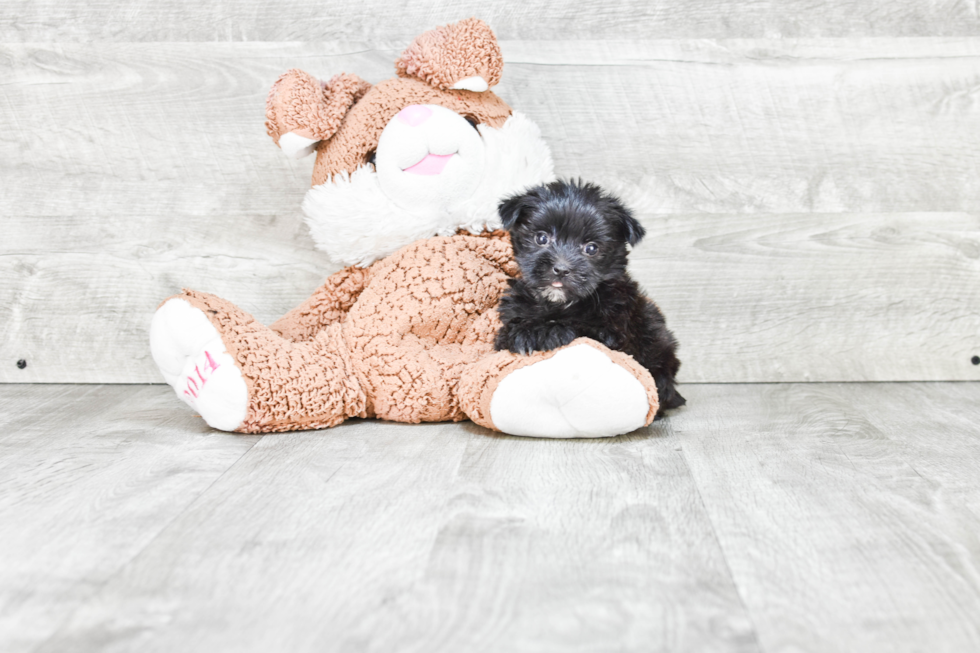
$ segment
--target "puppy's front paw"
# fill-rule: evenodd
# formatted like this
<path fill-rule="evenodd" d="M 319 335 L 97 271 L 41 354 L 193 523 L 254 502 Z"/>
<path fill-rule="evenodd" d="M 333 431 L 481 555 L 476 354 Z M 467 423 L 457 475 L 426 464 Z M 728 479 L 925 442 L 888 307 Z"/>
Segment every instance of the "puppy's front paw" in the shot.
<path fill-rule="evenodd" d="M 511 332 L 508 348 L 512 353 L 527 355 L 537 351 L 549 351 L 571 343 L 577 336 L 573 330 L 567 326 L 551 324 Z"/>
<path fill-rule="evenodd" d="M 533 330 L 521 331 L 513 333 L 510 341 L 507 348 L 513 353 L 523 355 L 527 355 L 537 350 L 537 340 Z"/>
<path fill-rule="evenodd" d="M 543 328 L 538 340 L 539 344 L 538 351 L 549 351 L 566 345 L 572 342 L 578 335 L 570 328 L 564 325 L 554 324 Z"/>

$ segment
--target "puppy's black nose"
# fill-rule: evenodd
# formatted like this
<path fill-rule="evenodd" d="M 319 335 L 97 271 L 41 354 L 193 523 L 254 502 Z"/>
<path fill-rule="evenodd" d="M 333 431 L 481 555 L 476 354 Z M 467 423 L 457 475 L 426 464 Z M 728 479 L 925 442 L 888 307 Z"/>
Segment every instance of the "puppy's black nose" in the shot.
<path fill-rule="evenodd" d="M 556 277 L 560 279 L 566 277 L 569 273 L 569 269 L 562 266 L 556 265 L 553 267 L 553 271 Z"/>

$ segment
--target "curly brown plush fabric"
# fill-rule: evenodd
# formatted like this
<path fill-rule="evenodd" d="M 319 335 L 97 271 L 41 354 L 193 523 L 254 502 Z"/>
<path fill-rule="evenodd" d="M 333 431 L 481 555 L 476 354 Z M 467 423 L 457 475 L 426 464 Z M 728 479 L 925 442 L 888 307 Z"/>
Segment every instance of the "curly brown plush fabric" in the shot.
<path fill-rule="evenodd" d="M 371 399 L 370 406 L 378 416 L 402 422 L 436 421 L 465 419 L 456 396 L 458 381 L 465 367 L 489 354 L 499 324 L 494 308 L 507 284 L 507 278 L 517 272 L 507 237 L 489 238 L 454 236 L 418 241 L 372 266 L 372 280 L 347 316 L 345 334 L 357 360 L 365 391 Z"/>
<path fill-rule="evenodd" d="M 317 140 L 328 139 L 336 132 L 349 108 L 368 91 L 371 85 L 355 75 L 343 73 L 336 75 L 323 85 L 314 77 L 298 69 L 292 69 L 279 77 L 273 85 L 266 102 L 266 131 L 278 145 L 281 135 L 292 131 L 304 137 Z"/>
<path fill-rule="evenodd" d="M 487 24 L 475 17 L 431 30 L 417 37 L 396 62 L 396 72 L 401 77 L 415 77 L 441 90 L 449 90 L 451 86 L 462 79 L 479 75 L 492 87 L 499 83 L 503 66 L 502 54 L 494 35 Z"/>
<path fill-rule="evenodd" d="M 350 267 L 335 274 L 307 302 L 276 323 L 275 331 L 224 299 L 187 289 L 181 297 L 204 312 L 218 331 L 229 354 L 237 361 L 248 390 L 249 406 L 241 432 L 269 432 L 330 427 L 350 417 L 376 417 L 405 422 L 465 420 L 458 395 L 459 379 L 466 367 L 489 354 L 499 323 L 494 306 L 517 268 L 506 232 L 496 232 L 488 237 L 459 235 L 418 241 L 365 270 Z"/>
<path fill-rule="evenodd" d="M 503 65 L 500 49 L 491 30 L 482 20 L 468 19 L 424 33 L 417 38 L 396 62 L 397 77 L 372 86 L 355 75 L 339 74 L 322 87 L 313 76 L 295 68 L 284 74 L 274 83 L 267 100 L 266 129 L 277 145 L 282 134 L 291 132 L 319 142 L 312 180 L 314 186 L 324 183 L 334 174 L 344 171 L 351 173 L 366 163 L 386 125 L 404 107 L 411 104 L 434 104 L 448 108 L 463 116 L 496 128 L 502 127 L 513 111 L 494 93 L 449 89 L 452 84 L 467 77 L 480 75 L 492 86 L 499 82 Z"/>
<path fill-rule="evenodd" d="M 312 341 L 296 343 L 286 340 L 228 301 L 209 294 L 185 289 L 182 298 L 205 313 L 221 335 L 226 349 L 239 365 L 248 391 L 248 408 L 245 419 L 237 431 L 253 433 L 323 428 L 337 425 L 348 417 L 367 417 L 366 398 L 357 381 L 352 361 L 342 337 L 340 322 L 321 330 Z"/>
<path fill-rule="evenodd" d="M 299 342 L 313 339 L 320 330 L 341 319 L 355 302 L 371 277 L 368 269 L 350 266 L 334 274 L 315 292 L 308 299 L 271 325 L 272 330 L 289 340 Z"/>
<path fill-rule="evenodd" d="M 342 171 L 353 172 L 367 161 L 369 155 L 376 147 L 381 133 L 390 120 L 406 106 L 413 104 L 436 104 L 450 109 L 463 116 L 496 128 L 502 127 L 513 111 L 501 98 L 488 91 L 481 93 L 463 90 L 442 91 L 416 79 L 393 78 L 376 84 L 353 106 L 332 138 L 319 144 L 312 182 L 314 186 L 326 182 L 332 175 Z"/>
<path fill-rule="evenodd" d="M 509 278 L 519 273 L 506 232 L 478 236 L 460 235 L 419 240 L 366 269 L 348 268 L 335 274 L 305 303 L 269 328 L 224 299 L 188 289 L 180 296 L 207 316 L 240 369 L 248 391 L 248 412 L 238 431 L 256 433 L 331 427 L 351 417 L 373 417 L 411 423 L 470 419 L 494 430 L 489 403 L 501 380 L 517 369 L 551 358 L 558 350 L 525 356 L 493 351 L 493 339 L 500 325 L 496 306 Z M 644 386 L 650 405 L 646 423 L 651 422 L 659 406 L 653 377 L 630 357 L 583 338 L 571 344 L 589 343 L 633 375 Z"/>

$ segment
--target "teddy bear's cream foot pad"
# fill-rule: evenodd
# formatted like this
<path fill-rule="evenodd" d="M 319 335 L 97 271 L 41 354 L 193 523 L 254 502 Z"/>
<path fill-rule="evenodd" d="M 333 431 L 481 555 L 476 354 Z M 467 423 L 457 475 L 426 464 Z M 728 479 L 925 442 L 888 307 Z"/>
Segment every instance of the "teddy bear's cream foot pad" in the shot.
<path fill-rule="evenodd" d="M 499 430 L 512 435 L 560 438 L 579 438 L 608 437 L 627 433 L 644 426 L 650 407 L 646 391 L 636 378 L 597 349 L 584 344 L 570 347 L 545 360 L 514 371 L 502 380 L 493 395 L 490 405 L 491 420 Z"/>
<path fill-rule="evenodd" d="M 153 318 L 150 333 L 152 355 L 167 382 L 185 402 L 200 413 L 210 427 L 226 431 L 234 431 L 245 419 L 248 403 L 247 386 L 233 358 L 228 353 L 217 331 L 202 311 L 192 306 L 184 299 L 172 298 L 158 309 Z"/>

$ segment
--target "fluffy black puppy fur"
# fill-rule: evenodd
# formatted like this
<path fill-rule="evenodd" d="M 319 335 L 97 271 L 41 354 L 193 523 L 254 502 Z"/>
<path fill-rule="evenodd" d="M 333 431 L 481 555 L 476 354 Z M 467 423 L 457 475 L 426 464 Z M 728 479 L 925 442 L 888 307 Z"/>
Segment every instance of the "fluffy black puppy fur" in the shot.
<path fill-rule="evenodd" d="M 579 337 L 588 337 L 628 354 L 648 370 L 656 382 L 660 405 L 657 415 L 687 403 L 674 386 L 680 363 L 676 355 L 677 343 L 658 308 L 627 273 L 628 246 L 636 245 L 645 235 L 645 230 L 622 203 L 592 183 L 556 181 L 503 200 L 498 208 L 504 227 L 510 232 L 513 248 L 523 276 L 512 281 L 497 307 L 503 324 L 496 338 L 495 348 L 521 354 L 558 348 Z"/>

